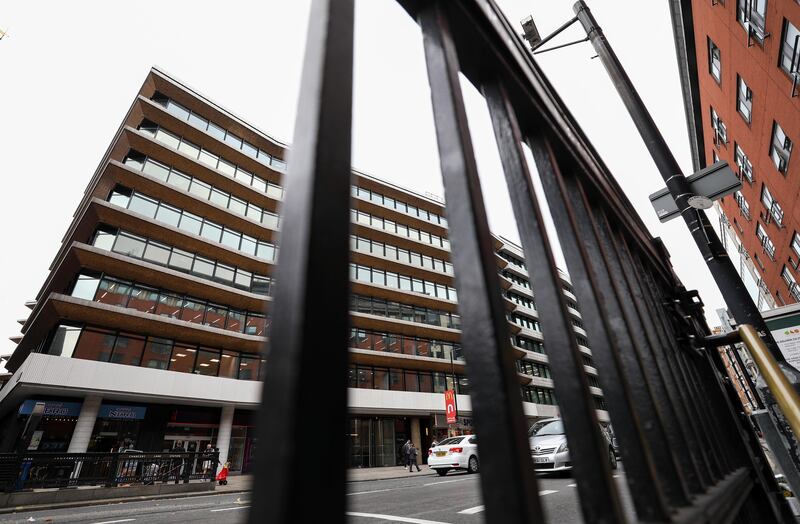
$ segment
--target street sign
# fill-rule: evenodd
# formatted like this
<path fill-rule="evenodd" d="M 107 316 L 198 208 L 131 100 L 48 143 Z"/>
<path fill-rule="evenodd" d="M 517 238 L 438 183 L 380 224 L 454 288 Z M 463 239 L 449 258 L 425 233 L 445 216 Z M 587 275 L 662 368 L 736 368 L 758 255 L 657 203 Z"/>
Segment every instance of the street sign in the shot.
<path fill-rule="evenodd" d="M 444 392 L 445 398 L 445 404 L 447 420 L 447 424 L 453 424 L 457 422 L 457 410 L 456 405 L 455 390 L 447 390 Z"/>
<path fill-rule="evenodd" d="M 710 202 L 732 193 L 741 188 L 741 182 L 737 176 L 731 169 L 726 161 L 720 161 L 687 177 L 688 182 L 694 196 L 690 197 L 690 205 L 702 209 L 710 208 Z M 679 215 L 676 203 L 666 187 L 657 192 L 651 194 L 649 198 L 661 222 L 665 222 L 674 218 Z"/>

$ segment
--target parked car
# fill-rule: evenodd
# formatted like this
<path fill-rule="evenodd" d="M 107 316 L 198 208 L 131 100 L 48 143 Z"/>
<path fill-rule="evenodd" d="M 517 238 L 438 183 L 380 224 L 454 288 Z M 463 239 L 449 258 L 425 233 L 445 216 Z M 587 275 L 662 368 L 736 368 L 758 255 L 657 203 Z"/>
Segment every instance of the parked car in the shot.
<path fill-rule="evenodd" d="M 534 469 L 538 471 L 564 471 L 572 469 L 572 463 L 570 458 L 568 445 L 562 419 L 557 418 L 540 420 L 529 429 L 529 441 L 532 459 L 534 463 Z M 611 469 L 617 469 L 617 460 L 615 451 L 607 431 L 600 427 L 600 431 L 604 439 Z"/>
<path fill-rule="evenodd" d="M 430 468 L 435 470 L 440 476 L 446 475 L 451 469 L 456 470 L 465 470 L 471 473 L 477 473 L 479 469 L 478 453 L 477 446 L 477 438 L 474 434 L 455 437 L 447 438 L 429 450 L 428 455 L 428 464 Z"/>

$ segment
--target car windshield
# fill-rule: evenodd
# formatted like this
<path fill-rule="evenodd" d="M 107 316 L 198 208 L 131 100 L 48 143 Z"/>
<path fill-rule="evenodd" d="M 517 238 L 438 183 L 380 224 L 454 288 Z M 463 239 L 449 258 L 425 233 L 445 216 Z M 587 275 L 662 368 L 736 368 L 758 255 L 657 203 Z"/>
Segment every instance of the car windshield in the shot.
<path fill-rule="evenodd" d="M 461 436 L 460 437 L 456 437 L 448 438 L 438 443 L 439 446 L 444 446 L 457 444 L 461 442 L 461 440 L 465 437 Z"/>
<path fill-rule="evenodd" d="M 563 421 L 558 420 L 554 421 L 541 422 L 532 426 L 529 432 L 530 436 L 562 435 L 564 434 Z"/>

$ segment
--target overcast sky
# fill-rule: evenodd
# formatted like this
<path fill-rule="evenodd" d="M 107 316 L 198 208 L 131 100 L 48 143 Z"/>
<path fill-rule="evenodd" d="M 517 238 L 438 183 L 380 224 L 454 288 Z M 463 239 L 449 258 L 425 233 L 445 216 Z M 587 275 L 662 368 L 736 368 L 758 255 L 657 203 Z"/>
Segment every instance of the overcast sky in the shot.
<path fill-rule="evenodd" d="M 0 7 L 0 27 L 10 32 L 0 43 L 0 161 L 3 185 L 0 213 L 5 247 L 0 258 L 0 354 L 10 353 L 15 346 L 5 338 L 19 333 L 17 321 L 30 312 L 23 304 L 36 296 L 84 190 L 151 66 L 158 66 L 279 140 L 291 143 L 309 6 L 309 1 L 192 1 L 82 2 L 5 0 Z M 356 27 L 353 163 L 356 168 L 419 192 L 443 195 L 420 33 L 416 24 L 391 0 L 357 0 Z M 672 263 L 688 288 L 699 289 L 710 312 L 723 305 L 720 296 L 682 221 L 659 224 L 646 196 L 664 185 L 604 70 L 587 43 L 536 57 L 654 235 L 662 237 L 673 255 Z M 589 0 L 590 6 L 686 173 L 692 171 L 667 3 L 636 0 Z M 478 93 L 468 86 L 465 91 L 475 148 L 493 231 L 513 239 L 517 236 L 485 105 Z M 572 16 L 572 0 L 497 0 L 515 27 L 528 14 L 534 15 L 541 33 L 547 34 Z M 555 42 L 562 43 L 583 36 L 575 26 Z"/>

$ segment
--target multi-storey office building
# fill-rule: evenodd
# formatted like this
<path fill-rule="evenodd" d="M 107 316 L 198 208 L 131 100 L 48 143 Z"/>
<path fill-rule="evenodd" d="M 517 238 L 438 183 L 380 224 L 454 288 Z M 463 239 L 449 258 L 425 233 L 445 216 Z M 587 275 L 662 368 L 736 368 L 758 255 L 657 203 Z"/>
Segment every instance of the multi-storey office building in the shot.
<path fill-rule="evenodd" d="M 691 144 L 696 170 L 718 160 L 726 160 L 743 181 L 742 190 L 720 201 L 722 237 L 746 284 L 763 309 L 800 301 L 798 262 L 800 258 L 800 216 L 793 212 L 797 207 L 800 166 L 792 155 L 793 141 L 800 137 L 800 87 L 796 84 L 800 75 L 800 4 L 794 0 L 670 0 Z"/>
<path fill-rule="evenodd" d="M 105 451 L 122 446 L 148 451 L 201 449 L 211 441 L 238 471 L 249 469 L 254 446 L 253 414 L 260 400 L 260 379 L 269 363 L 262 352 L 268 338 L 273 266 L 279 255 L 277 238 L 286 147 L 160 71 L 152 69 L 86 191 L 29 316 L 7 367 L 15 374 L 0 392 L 0 447 L 13 450 L 35 402 L 45 402 L 45 416 L 34 439 L 36 450 Z M 360 173 L 354 173 L 352 186 L 350 386 L 352 466 L 394 465 L 402 442 L 409 437 L 422 449 L 447 430 L 442 392 L 456 389 L 461 430 L 470 429 L 470 398 L 459 341 L 460 321 L 443 204 Z M 497 256 L 526 416 L 533 419 L 557 413 L 534 300 L 520 247 L 497 236 Z M 598 386 L 575 299 L 566 276 L 563 283 L 592 385 Z M 603 409 L 600 389 L 594 388 L 599 409 Z"/>

